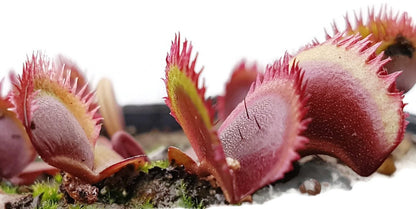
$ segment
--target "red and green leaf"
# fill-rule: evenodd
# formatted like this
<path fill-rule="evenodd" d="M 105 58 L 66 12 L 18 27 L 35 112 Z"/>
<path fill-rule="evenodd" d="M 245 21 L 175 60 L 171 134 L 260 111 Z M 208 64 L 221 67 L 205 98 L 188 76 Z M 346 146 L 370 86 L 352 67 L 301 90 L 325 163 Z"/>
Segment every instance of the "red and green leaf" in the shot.
<path fill-rule="evenodd" d="M 186 41 L 183 44 L 183 48 L 180 47 L 180 37 L 175 37 L 171 50 L 167 57 L 166 77 L 165 82 L 167 92 L 166 103 L 171 110 L 171 113 L 182 127 L 190 142 L 199 160 L 199 168 L 206 171 L 214 176 L 225 194 L 226 198 L 229 202 L 234 202 L 239 201 L 234 199 L 233 179 L 233 171 L 228 167 L 221 143 L 213 127 L 214 110 L 210 100 L 205 99 L 205 86 L 199 87 L 199 77 L 200 73 L 195 72 L 196 57 L 192 62 L 191 59 L 192 46 Z M 170 155 L 174 160 L 177 155 L 171 153 Z M 184 156 L 178 156 L 179 159 Z"/>

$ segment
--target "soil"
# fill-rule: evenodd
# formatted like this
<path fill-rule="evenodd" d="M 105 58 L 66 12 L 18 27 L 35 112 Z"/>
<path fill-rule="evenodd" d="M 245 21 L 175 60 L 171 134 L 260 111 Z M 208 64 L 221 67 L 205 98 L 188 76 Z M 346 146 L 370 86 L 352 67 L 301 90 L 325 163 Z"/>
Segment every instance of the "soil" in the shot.
<path fill-rule="evenodd" d="M 89 204 L 96 203 L 100 205 L 111 205 L 118 208 L 137 208 L 145 205 L 157 208 L 175 207 L 184 206 L 180 204 L 189 204 L 195 206 L 204 207 L 214 204 L 226 204 L 224 196 L 219 188 L 213 188 L 208 181 L 201 180 L 197 176 L 189 174 L 181 167 L 175 166 L 170 166 L 164 170 L 158 166 L 148 170 L 148 172 L 141 172 L 135 171 L 133 167 L 126 167 L 116 174 L 94 185 L 86 185 L 81 182 L 75 177 L 68 176 L 68 174 L 64 174 L 64 180 L 61 186 L 61 190 L 65 195 L 63 205 L 73 204 L 77 202 Z M 78 190 L 74 193 L 73 188 L 75 184 Z M 93 203 L 89 200 L 95 200 Z M 182 201 L 189 201 L 185 203 Z"/>

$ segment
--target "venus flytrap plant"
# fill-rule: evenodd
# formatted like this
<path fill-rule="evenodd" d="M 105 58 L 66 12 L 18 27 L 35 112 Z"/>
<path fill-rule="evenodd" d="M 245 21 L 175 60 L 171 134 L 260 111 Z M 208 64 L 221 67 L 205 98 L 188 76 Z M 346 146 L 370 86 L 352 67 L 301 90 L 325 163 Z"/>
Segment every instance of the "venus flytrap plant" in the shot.
<path fill-rule="evenodd" d="M 140 144 L 124 130 L 124 119 L 120 107 L 117 103 L 111 83 L 108 79 L 102 79 L 97 86 L 97 101 L 101 108 L 95 103 L 95 96 L 76 64 L 63 56 L 59 56 L 54 63 L 50 63 L 41 55 L 34 55 L 25 63 L 22 75 L 11 78 L 14 88 L 7 97 L 0 96 L 0 128 L 7 130 L 0 133 L 1 150 L 0 161 L 0 176 L 14 182 L 33 181 L 33 174 L 47 171 L 56 172 L 57 168 L 66 171 L 64 183 L 94 187 L 129 164 L 134 166 L 137 171 L 149 172 L 152 167 L 166 167 L 171 162 L 184 166 L 185 170 L 202 178 L 221 188 L 226 200 L 233 204 L 251 200 L 251 195 L 264 186 L 282 178 L 292 167 L 293 162 L 306 155 L 326 154 L 337 158 L 362 176 L 368 176 L 374 172 L 403 138 L 406 125 L 402 92 L 396 90 L 396 79 L 400 74 L 397 70 L 403 69 L 406 76 L 398 82 L 398 87 L 406 92 L 414 83 L 414 44 L 416 40 L 412 21 L 405 13 L 400 16 L 381 10 L 378 17 L 370 10 L 369 22 L 364 24 L 361 17 L 357 17 L 355 27 L 347 20 L 347 31 L 341 34 L 334 24 L 335 37 L 328 36 L 324 43 L 314 43 L 302 49 L 294 56 L 287 55 L 265 68 L 265 72 L 260 72 L 255 65 L 249 67 L 243 61 L 236 67 L 226 87 L 224 95 L 218 98 L 218 112 L 220 123 L 215 122 L 215 109 L 210 99 L 205 98 L 205 85 L 200 83 L 201 71 L 195 71 L 196 57 L 191 59 L 192 47 L 187 41 L 182 43 L 177 35 L 166 58 L 165 80 L 167 96 L 165 102 L 189 139 L 194 155 L 189 155 L 174 147 L 168 147 L 168 161 L 150 162 Z M 36 155 L 35 149 L 43 160 L 54 167 L 31 163 Z M 107 130 L 110 140 L 99 135 L 102 122 Z M 193 206 L 195 202 L 182 194 L 183 200 Z M 58 207 L 57 201 L 53 200 L 49 207 Z M 113 191 L 127 191 L 122 187 Z M 73 176 L 78 177 L 75 181 L 70 181 Z M 74 189 L 74 195 L 82 195 Z"/>
<path fill-rule="evenodd" d="M 396 89 L 396 78 L 400 73 L 387 74 L 384 68 L 389 59 L 383 59 L 383 51 L 378 55 L 374 54 L 382 43 L 372 43 L 369 36 L 363 39 L 358 35 L 346 37 L 342 37 L 343 34 L 338 34 L 322 43 L 316 43 L 301 50 L 295 57 L 294 62 L 298 62 L 304 71 L 309 86 L 304 90 L 310 95 L 307 105 L 310 107 L 307 116 L 313 119 L 304 134 L 311 140 L 302 151 L 302 155 L 317 154 L 327 154 L 338 158 L 360 175 L 368 176 L 376 170 L 402 140 L 407 123 L 405 119 L 407 115 L 403 111 L 403 94 Z"/>
<path fill-rule="evenodd" d="M 200 73 L 195 72 L 196 58 L 191 62 L 191 46 L 185 41 L 181 50 L 180 45 L 180 38 L 176 37 L 167 58 L 166 77 L 165 82 L 168 96 L 165 103 L 171 108 L 171 113 L 181 125 L 191 144 L 198 158 L 197 162 L 176 148 L 170 147 L 169 152 L 169 159 L 174 161 L 178 164 L 184 165 L 187 170 L 200 176 L 206 176 L 210 174 L 215 178 L 217 184 L 221 187 L 228 202 L 235 203 L 250 199 L 250 195 L 258 189 L 282 177 L 284 173 L 291 169 L 291 163 L 300 157 L 295 150 L 302 148 L 307 139 L 298 135 L 305 129 L 309 120 L 302 120 L 306 110 L 304 106 L 305 98 L 302 94 L 304 88 L 300 69 L 296 66 L 289 69 L 287 56 L 282 60 L 269 67 L 264 76 L 259 75 L 246 96 L 226 119 L 218 131 L 214 130 L 213 119 L 213 108 L 210 101 L 204 98 L 205 86 L 200 87 L 198 82 Z"/>
<path fill-rule="evenodd" d="M 37 56 L 33 55 L 31 59 L 27 61 L 24 67 L 22 75 L 14 83 L 14 87 L 12 97 L 18 117 L 23 123 L 33 145 L 44 161 L 75 176 L 89 183 L 95 183 L 113 174 L 128 164 L 132 164 L 136 166 L 143 165 L 146 161 L 146 157 L 142 155 L 124 159 L 110 148 L 96 144 L 101 125 L 101 120 L 96 113 L 99 108 L 89 109 L 93 105 L 94 93 L 86 93 L 87 85 L 78 89 L 77 79 L 72 80 L 70 70 L 60 69 L 56 69 L 40 55 Z"/>
<path fill-rule="evenodd" d="M 169 158 L 179 164 L 184 164 L 186 169 L 201 176 L 213 175 L 222 189 L 226 199 L 230 202 L 240 202 L 234 195 L 234 182 L 233 171 L 227 164 L 221 143 L 214 129 L 214 111 L 211 101 L 204 98 L 205 92 L 205 86 L 199 87 L 199 73 L 195 73 L 195 67 L 196 59 L 191 62 L 192 45 L 188 47 L 186 40 L 183 44 L 183 49 L 180 48 L 180 37 L 176 37 L 172 45 L 171 50 L 167 57 L 166 76 L 165 83 L 168 95 L 165 100 L 171 111 L 171 113 L 179 123 L 187 136 L 199 160 L 198 166 L 195 161 L 179 150 L 175 148 L 171 147 L 168 152 Z"/>
<path fill-rule="evenodd" d="M 340 33 L 322 43 L 315 43 L 302 49 L 293 57 L 287 55 L 281 60 L 267 67 L 265 74 L 258 74 L 247 94 L 237 89 L 247 86 L 247 82 L 235 88 L 227 88 L 225 97 L 220 98 L 220 113 L 228 105 L 233 106 L 233 99 L 226 100 L 227 95 L 237 94 L 242 100 L 224 120 L 219 129 L 215 130 L 213 124 L 211 103 L 204 99 L 205 86 L 199 87 L 198 82 L 200 73 L 194 71 L 196 59 L 191 62 L 191 48 L 185 41 L 181 52 L 179 38 L 175 38 L 167 58 L 166 81 L 167 94 L 166 103 L 170 107 L 172 114 L 183 128 L 198 158 L 194 159 L 172 146 L 169 150 L 169 159 L 184 167 L 189 172 L 202 176 L 210 174 L 215 178 L 230 203 L 236 203 L 248 199 L 257 189 L 283 177 L 284 173 L 292 169 L 291 163 L 303 156 L 314 154 L 326 154 L 338 158 L 360 175 L 367 176 L 374 172 L 402 140 L 406 125 L 406 115 L 403 111 L 403 94 L 396 89 L 396 78 L 400 73 L 387 74 L 384 68 L 390 59 L 383 59 L 383 52 L 376 56 L 376 50 L 382 43 L 372 43 L 369 36 L 363 39 L 360 35 L 345 37 Z M 227 85 L 232 86 L 237 78 L 233 77 Z M 224 184 L 224 179 L 228 179 L 231 184 Z M 304 136 L 299 136 L 305 130 Z"/>

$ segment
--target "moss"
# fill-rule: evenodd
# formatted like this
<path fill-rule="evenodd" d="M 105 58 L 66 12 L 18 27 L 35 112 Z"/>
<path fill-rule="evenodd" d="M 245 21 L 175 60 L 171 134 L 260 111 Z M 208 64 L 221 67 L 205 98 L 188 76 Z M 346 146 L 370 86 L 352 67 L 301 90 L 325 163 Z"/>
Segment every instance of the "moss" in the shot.
<path fill-rule="evenodd" d="M 35 183 L 31 188 L 33 191 L 33 196 L 39 200 L 39 208 L 53 209 L 58 208 L 84 209 L 107 208 L 148 208 L 171 207 L 194 208 L 204 208 L 211 204 L 224 204 L 224 198 L 219 188 L 212 188 L 209 182 L 201 181 L 197 176 L 187 173 L 183 167 L 169 166 L 168 160 L 156 161 L 148 164 L 139 171 L 133 166 L 127 166 L 112 176 L 94 185 L 98 190 L 98 201 L 91 205 L 80 204 L 70 200 L 63 194 L 59 188 L 62 183 L 62 176 L 58 175 L 45 181 Z"/>
<path fill-rule="evenodd" d="M 139 208 L 146 209 L 151 209 L 155 207 L 153 205 L 150 201 L 149 199 L 148 201 L 144 203 L 144 204 L 139 207 Z"/>
<path fill-rule="evenodd" d="M 6 193 L 9 194 L 14 194 L 18 193 L 17 191 L 18 187 L 14 186 L 10 183 L 6 182 L 1 182 L 0 185 L 0 190 L 1 190 Z"/>
<path fill-rule="evenodd" d="M 32 186 L 33 194 L 32 192 L 33 197 L 38 197 L 39 195 L 41 208 L 52 209 L 58 208 L 59 202 L 62 199 L 63 195 L 59 190 L 59 184 L 55 181 L 47 181 L 43 182 L 37 182 L 33 185 Z"/>
<path fill-rule="evenodd" d="M 155 167 L 160 167 L 158 168 L 166 169 L 170 164 L 168 160 L 157 160 L 159 161 L 150 162 L 152 163 L 147 162 L 145 165 L 140 168 L 140 171 L 147 173 L 148 173 L 149 170 Z"/>
<path fill-rule="evenodd" d="M 200 209 L 205 208 L 202 202 L 199 202 L 198 204 L 198 200 L 194 199 L 190 196 L 188 196 L 186 191 L 188 189 L 186 184 L 182 179 L 180 185 L 178 189 L 180 194 L 180 198 L 179 198 L 177 203 L 179 207 L 188 208 L 195 208 Z"/>
<path fill-rule="evenodd" d="M 62 182 L 62 175 L 60 174 L 58 174 L 54 176 L 54 179 L 57 184 L 61 184 Z"/>
<path fill-rule="evenodd" d="M 58 202 L 52 201 L 42 201 L 39 206 L 39 208 L 46 209 L 58 209 L 59 207 L 59 206 Z"/>
<path fill-rule="evenodd" d="M 62 197 L 62 193 L 59 192 L 59 190 L 58 185 L 47 183 L 43 182 L 45 183 L 37 183 L 32 186 L 33 191 L 33 195 L 34 197 L 38 196 L 42 194 L 42 201 L 47 201 L 58 202 Z"/>

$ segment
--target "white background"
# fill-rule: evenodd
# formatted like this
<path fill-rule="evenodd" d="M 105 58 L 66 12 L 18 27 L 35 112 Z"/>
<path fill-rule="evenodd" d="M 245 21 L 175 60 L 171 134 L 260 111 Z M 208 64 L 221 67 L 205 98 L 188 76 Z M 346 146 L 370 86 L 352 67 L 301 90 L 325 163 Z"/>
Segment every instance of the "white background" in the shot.
<path fill-rule="evenodd" d="M 0 77 L 7 77 L 8 72 L 13 69 L 20 74 L 22 70 L 22 65 L 28 55 L 39 50 L 51 58 L 60 53 L 72 59 L 85 71 L 90 83 L 95 85 L 101 77 L 108 77 L 112 79 L 119 103 L 124 104 L 137 104 L 160 103 L 165 95 L 164 85 L 161 79 L 164 75 L 165 65 L 165 58 L 176 33 L 180 32 L 182 37 L 191 41 L 194 46 L 194 52 L 199 52 L 197 68 L 205 67 L 203 74 L 207 87 L 207 95 L 211 96 L 223 93 L 224 85 L 234 66 L 242 59 L 264 66 L 281 57 L 285 51 L 294 52 L 315 38 L 323 42 L 325 36 L 324 29 L 332 32 L 331 25 L 335 20 L 342 29 L 345 25 L 344 16 L 348 13 L 352 20 L 355 11 L 363 11 L 364 17 L 369 7 L 375 6 L 376 10 L 386 2 L 373 0 L 351 1 L 293 1 L 170 1 L 55 1 L 12 1 L 0 3 Z M 387 3 L 396 11 L 407 11 L 411 16 L 416 14 L 416 8 L 411 1 L 396 1 Z"/>
<path fill-rule="evenodd" d="M 74 60 L 83 69 L 94 86 L 102 76 L 112 78 L 119 104 L 137 104 L 162 103 L 165 95 L 164 84 L 161 79 L 164 75 L 166 55 L 177 32 L 192 42 L 195 51 L 199 52 L 197 68 L 206 67 L 202 74 L 208 87 L 207 95 L 212 96 L 221 93 L 233 67 L 243 58 L 249 61 L 255 61 L 262 66 L 271 63 L 283 55 L 285 51 L 294 52 L 314 39 L 324 40 L 324 27 L 330 31 L 332 21 L 336 21 L 340 27 L 344 28 L 344 17 L 347 12 L 352 18 L 355 11 L 362 10 L 365 15 L 369 6 L 379 8 L 385 1 L 368 0 L 354 1 L 299 1 L 285 1 L 157 1 L 142 2 L 124 1 L 23 1 L 0 2 L 0 77 L 6 77 L 11 69 L 21 74 L 23 61 L 34 52 L 40 51 L 52 57 L 60 53 Z M 357 184 L 352 191 L 330 192 L 311 198 L 304 196 L 298 201 L 298 195 L 277 198 L 274 203 L 297 208 L 311 206 L 315 208 L 322 204 L 338 207 L 373 203 L 384 208 L 403 203 L 412 208 L 408 203 L 414 203 L 414 190 L 416 183 L 416 172 L 413 165 L 409 171 L 398 173 L 398 177 L 390 179 L 381 178 Z M 395 11 L 406 11 L 416 19 L 416 7 L 414 1 L 403 1 L 395 0 L 388 3 Z M 406 96 L 406 100 L 409 104 L 407 108 L 416 110 L 415 96 Z"/>

